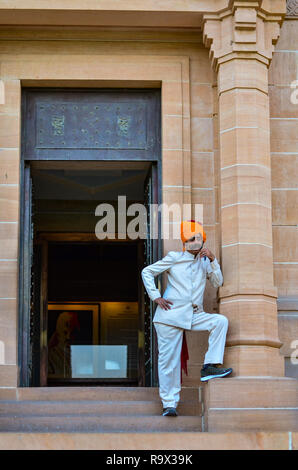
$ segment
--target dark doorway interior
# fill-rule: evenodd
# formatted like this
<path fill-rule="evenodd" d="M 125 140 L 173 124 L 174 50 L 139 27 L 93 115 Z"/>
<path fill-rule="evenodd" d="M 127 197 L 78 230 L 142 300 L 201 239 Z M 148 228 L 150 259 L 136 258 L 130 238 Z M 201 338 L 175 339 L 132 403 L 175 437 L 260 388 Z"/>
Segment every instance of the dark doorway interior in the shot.
<path fill-rule="evenodd" d="M 138 385 L 138 331 L 140 322 L 138 304 L 138 248 L 136 243 L 56 242 L 48 243 L 48 291 L 47 334 L 48 366 L 48 385 L 72 382 L 124 383 Z"/>
<path fill-rule="evenodd" d="M 133 243 L 108 243 L 104 241 L 100 243 L 84 242 L 64 242 L 56 243 L 50 241 L 48 251 L 48 298 L 49 302 L 70 300 L 75 302 L 82 301 L 118 301 L 136 302 L 138 298 L 138 258 L 137 245 Z"/>
<path fill-rule="evenodd" d="M 146 241 L 142 239 L 119 238 L 117 220 L 115 239 L 100 240 L 96 237 L 95 226 L 99 219 L 95 214 L 96 206 L 103 202 L 114 206 L 117 219 L 117 196 L 126 195 L 127 207 L 132 203 L 145 203 L 146 182 L 152 170 L 150 164 L 124 162 L 118 163 L 105 162 L 99 165 L 94 162 L 73 166 L 71 162 L 40 162 L 31 164 L 32 196 L 31 214 L 33 231 L 33 274 L 31 306 L 32 384 L 45 386 L 58 385 L 106 384 L 145 385 L 145 368 L 146 344 L 151 344 L 150 331 L 145 326 L 144 290 L 141 279 L 140 272 L 145 263 Z M 127 222 L 134 217 L 127 217 Z"/>

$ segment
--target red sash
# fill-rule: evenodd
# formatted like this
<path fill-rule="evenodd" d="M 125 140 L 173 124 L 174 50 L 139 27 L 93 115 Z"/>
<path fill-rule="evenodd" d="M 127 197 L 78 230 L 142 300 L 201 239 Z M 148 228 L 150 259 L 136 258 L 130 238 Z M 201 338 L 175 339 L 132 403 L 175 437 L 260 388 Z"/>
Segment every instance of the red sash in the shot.
<path fill-rule="evenodd" d="M 183 332 L 183 339 L 181 353 L 181 385 L 182 383 L 182 368 L 187 376 L 188 375 L 187 366 L 187 361 L 189 358 L 187 343 L 186 338 L 185 329 Z"/>

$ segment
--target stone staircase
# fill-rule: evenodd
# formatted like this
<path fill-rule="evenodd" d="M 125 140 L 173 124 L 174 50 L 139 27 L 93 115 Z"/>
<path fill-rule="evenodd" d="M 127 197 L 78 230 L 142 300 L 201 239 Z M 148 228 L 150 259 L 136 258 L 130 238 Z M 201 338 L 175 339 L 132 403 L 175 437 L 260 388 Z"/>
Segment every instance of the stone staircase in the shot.
<path fill-rule="evenodd" d="M 9 432 L 76 433 L 82 432 L 91 433 L 154 433 L 201 432 L 203 418 L 201 397 L 202 393 L 202 387 L 186 387 L 181 389 L 181 398 L 178 410 L 179 417 L 165 417 L 161 416 L 162 407 L 157 388 L 130 387 L 42 387 L 40 388 L 18 388 L 13 391 L 0 394 L 0 432 Z"/>

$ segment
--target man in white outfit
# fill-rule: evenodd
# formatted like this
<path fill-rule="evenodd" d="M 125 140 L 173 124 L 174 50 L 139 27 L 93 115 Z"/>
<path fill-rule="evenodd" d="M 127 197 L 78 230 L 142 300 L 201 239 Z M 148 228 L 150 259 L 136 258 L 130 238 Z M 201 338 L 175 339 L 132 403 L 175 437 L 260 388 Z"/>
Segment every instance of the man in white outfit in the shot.
<path fill-rule="evenodd" d="M 210 332 L 208 349 L 205 355 L 203 367 L 201 371 L 201 382 L 215 378 L 224 377 L 231 374 L 232 370 L 220 367 L 223 362 L 225 344 L 228 325 L 228 320 L 224 315 L 206 313 L 203 309 L 203 298 L 207 277 L 215 288 L 223 285 L 223 278 L 219 264 L 216 258 L 209 249 L 203 246 L 206 236 L 201 224 L 192 220 L 181 222 L 181 237 L 183 244 L 183 251 L 171 251 L 159 261 L 143 268 L 141 273 L 144 285 L 149 296 L 157 305 L 153 321 L 157 335 L 158 343 L 158 362 L 159 392 L 163 407 L 163 416 L 177 416 L 176 409 L 179 403 L 181 387 L 181 353 L 183 334 L 184 330 L 193 330 L 197 331 L 206 330 Z M 153 278 L 164 271 L 168 272 L 168 280 L 166 289 L 162 298 Z"/>

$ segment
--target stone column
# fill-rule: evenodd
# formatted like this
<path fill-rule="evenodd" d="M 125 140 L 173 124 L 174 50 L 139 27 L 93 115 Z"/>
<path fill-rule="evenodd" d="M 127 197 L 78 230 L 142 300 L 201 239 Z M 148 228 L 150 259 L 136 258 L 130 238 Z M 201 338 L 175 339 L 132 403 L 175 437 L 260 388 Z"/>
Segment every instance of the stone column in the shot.
<path fill-rule="evenodd" d="M 221 258 L 224 280 L 224 284 L 219 290 L 219 311 L 230 319 L 225 356 L 225 365 L 233 367 L 236 376 L 284 376 L 284 359 L 279 353 L 281 343 L 278 337 L 277 308 L 277 289 L 274 285 L 273 270 L 271 194 L 270 133 L 268 86 L 268 69 L 275 44 L 279 36 L 280 27 L 285 11 L 285 1 L 279 2 L 280 12 L 265 11 L 260 1 L 230 1 L 228 9 L 216 14 L 205 15 L 203 34 L 205 44 L 210 50 L 210 57 L 218 78 L 218 97 L 220 160 L 220 170 Z"/>

